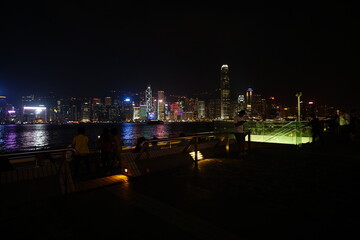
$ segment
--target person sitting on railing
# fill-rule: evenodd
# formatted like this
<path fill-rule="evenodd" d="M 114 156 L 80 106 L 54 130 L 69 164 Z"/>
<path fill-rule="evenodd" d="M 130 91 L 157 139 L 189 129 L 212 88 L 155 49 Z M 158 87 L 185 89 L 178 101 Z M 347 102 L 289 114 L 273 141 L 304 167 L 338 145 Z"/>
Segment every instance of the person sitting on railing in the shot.
<path fill-rule="evenodd" d="M 156 150 L 161 148 L 162 147 L 158 146 L 158 140 L 157 142 L 158 138 L 155 136 L 153 136 L 152 140 L 154 141 L 151 141 L 151 147 L 149 147 L 149 150 Z"/>
<path fill-rule="evenodd" d="M 142 137 L 142 136 L 138 138 L 137 141 L 136 145 L 132 152 L 135 153 L 136 153 L 140 152 L 143 147 L 144 142 L 146 141 L 145 137 Z"/>
<path fill-rule="evenodd" d="M 186 137 L 185 132 L 184 134 L 183 132 L 179 134 L 179 137 L 184 139 L 181 139 L 179 144 L 177 145 L 180 146 L 185 146 L 189 143 L 188 139 L 183 138 Z"/>

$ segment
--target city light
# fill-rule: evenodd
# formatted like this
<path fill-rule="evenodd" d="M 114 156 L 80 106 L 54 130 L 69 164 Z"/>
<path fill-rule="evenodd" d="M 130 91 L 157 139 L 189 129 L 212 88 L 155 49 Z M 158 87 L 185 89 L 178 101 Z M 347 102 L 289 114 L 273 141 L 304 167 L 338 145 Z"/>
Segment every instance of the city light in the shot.
<path fill-rule="evenodd" d="M 25 105 L 24 110 L 46 110 L 46 107 L 26 107 Z"/>

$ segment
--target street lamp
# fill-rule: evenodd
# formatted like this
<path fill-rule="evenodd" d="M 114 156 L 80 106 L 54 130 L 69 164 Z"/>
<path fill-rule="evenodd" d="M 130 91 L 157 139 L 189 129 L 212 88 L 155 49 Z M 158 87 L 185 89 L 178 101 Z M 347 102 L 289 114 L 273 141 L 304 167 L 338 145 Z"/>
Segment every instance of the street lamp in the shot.
<path fill-rule="evenodd" d="M 298 92 L 297 94 L 296 92 L 296 96 L 298 100 L 298 119 L 297 119 L 299 123 L 300 121 L 300 115 L 301 117 L 300 112 L 301 114 L 300 107 L 300 97 L 302 96 L 302 92 Z"/>

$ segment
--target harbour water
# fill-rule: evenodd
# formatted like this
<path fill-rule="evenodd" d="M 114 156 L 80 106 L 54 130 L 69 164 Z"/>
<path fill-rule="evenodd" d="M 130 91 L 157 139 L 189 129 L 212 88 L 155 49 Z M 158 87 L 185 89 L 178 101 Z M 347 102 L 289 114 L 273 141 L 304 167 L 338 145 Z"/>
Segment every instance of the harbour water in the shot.
<path fill-rule="evenodd" d="M 135 139 L 141 136 L 148 138 L 155 136 L 159 138 L 176 137 L 182 132 L 188 135 L 199 133 L 214 131 L 214 123 L 210 122 L 175 122 L 173 123 L 155 124 L 133 123 L 105 124 L 66 124 L 62 125 L 44 124 L 12 125 L 0 125 L 0 148 L 1 152 L 13 151 L 19 149 L 53 147 L 67 147 L 71 142 L 73 137 L 77 134 L 77 130 L 80 125 L 85 127 L 86 131 L 86 135 L 88 135 L 90 140 L 89 144 L 91 148 L 95 148 L 98 136 L 99 136 L 105 127 L 110 128 L 118 128 L 121 139 L 129 139 L 129 141 L 123 144 L 131 144 L 132 139 Z"/>

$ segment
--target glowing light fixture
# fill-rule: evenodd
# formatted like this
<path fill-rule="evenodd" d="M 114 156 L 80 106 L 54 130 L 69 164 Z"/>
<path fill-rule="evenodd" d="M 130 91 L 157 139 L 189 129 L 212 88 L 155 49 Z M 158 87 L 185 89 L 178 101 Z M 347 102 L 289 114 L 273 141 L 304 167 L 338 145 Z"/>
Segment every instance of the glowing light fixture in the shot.
<path fill-rule="evenodd" d="M 229 152 L 230 148 L 228 144 L 226 146 L 226 152 Z"/>
<path fill-rule="evenodd" d="M 46 110 L 46 107 L 26 107 L 25 105 L 24 109 L 29 110 Z"/>
<path fill-rule="evenodd" d="M 203 160 L 204 158 L 204 157 L 200 151 L 197 151 L 197 157 L 198 159 L 197 160 Z M 192 152 L 189 153 L 191 157 L 192 157 L 195 162 L 196 158 L 195 160 L 195 152 L 196 151 Z"/>

